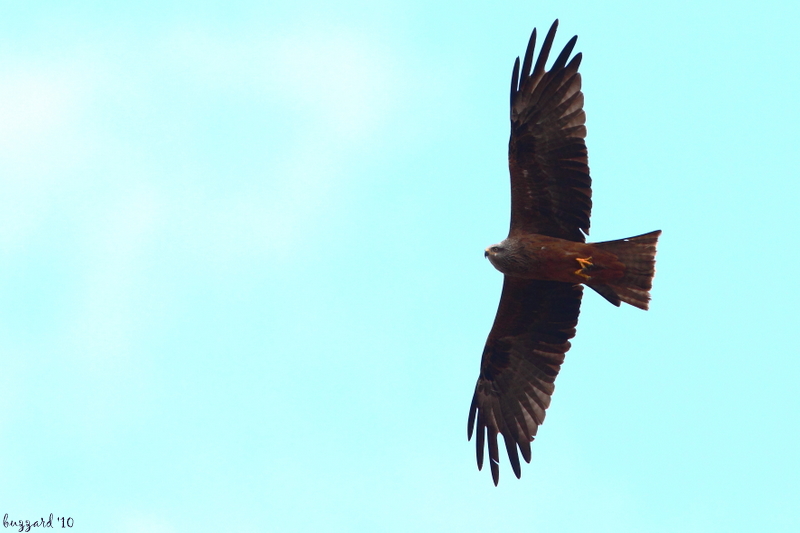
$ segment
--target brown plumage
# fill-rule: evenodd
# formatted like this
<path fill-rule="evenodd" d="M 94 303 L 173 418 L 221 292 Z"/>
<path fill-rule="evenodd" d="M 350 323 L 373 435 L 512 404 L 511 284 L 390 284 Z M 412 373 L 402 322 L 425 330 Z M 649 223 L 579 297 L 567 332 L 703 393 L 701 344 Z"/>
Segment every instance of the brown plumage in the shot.
<path fill-rule="evenodd" d="M 583 283 L 617 306 L 622 302 L 647 310 L 654 271 L 656 246 L 660 231 L 615 241 L 584 243 L 589 231 L 591 206 L 591 186 L 585 142 L 586 131 L 579 68 L 581 53 L 568 60 L 578 37 L 571 38 L 548 72 L 545 68 L 558 23 L 556 19 L 548 33 L 534 66 L 533 59 L 537 30 L 532 33 L 521 69 L 518 57 L 513 68 L 511 90 L 511 135 L 509 143 L 509 165 L 511 177 L 511 223 L 509 237 L 486 250 L 486 256 L 505 276 L 499 308 L 483 352 L 481 370 L 470 409 L 468 438 L 477 427 L 476 446 L 478 469 L 482 468 L 485 441 L 488 445 L 490 465 L 495 486 L 499 480 L 497 434 L 502 434 L 514 474 L 521 477 L 519 452 L 528 463 L 531 458 L 530 444 L 543 421 L 554 390 L 554 382 L 577 326 Z"/>

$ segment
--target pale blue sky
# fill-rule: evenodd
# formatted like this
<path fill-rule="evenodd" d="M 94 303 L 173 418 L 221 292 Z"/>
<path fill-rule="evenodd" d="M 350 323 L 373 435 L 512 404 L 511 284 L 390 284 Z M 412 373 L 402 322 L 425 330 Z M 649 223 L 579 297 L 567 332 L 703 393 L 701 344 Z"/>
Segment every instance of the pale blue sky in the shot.
<path fill-rule="evenodd" d="M 800 352 L 793 337 L 798 327 L 797 149 L 800 13 L 797 2 L 583 2 L 510 2 L 21 2 L 0 4 L 0 455 L 2 513 L 22 519 L 68 514 L 81 532 L 409 532 L 514 530 L 542 532 L 792 532 L 800 530 Z M 511 68 L 534 26 L 545 29 L 558 17 L 557 49 L 578 33 L 595 201 L 591 240 L 607 240 L 663 229 L 651 311 L 616 308 L 587 291 L 577 334 L 522 480 L 516 480 L 503 457 L 499 487 L 475 467 L 474 444 L 466 442 L 466 420 L 483 348 L 497 305 L 502 277 L 483 257 L 483 248 L 504 238 L 508 227 L 507 111 Z"/>

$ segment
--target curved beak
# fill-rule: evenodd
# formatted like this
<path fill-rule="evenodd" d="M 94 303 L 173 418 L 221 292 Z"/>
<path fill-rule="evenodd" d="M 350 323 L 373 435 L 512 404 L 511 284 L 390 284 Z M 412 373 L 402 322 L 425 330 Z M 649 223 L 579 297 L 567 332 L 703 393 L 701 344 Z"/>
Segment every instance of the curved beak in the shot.
<path fill-rule="evenodd" d="M 485 258 L 488 258 L 490 254 L 488 247 L 486 250 L 485 248 L 485 252 L 484 254 Z"/>

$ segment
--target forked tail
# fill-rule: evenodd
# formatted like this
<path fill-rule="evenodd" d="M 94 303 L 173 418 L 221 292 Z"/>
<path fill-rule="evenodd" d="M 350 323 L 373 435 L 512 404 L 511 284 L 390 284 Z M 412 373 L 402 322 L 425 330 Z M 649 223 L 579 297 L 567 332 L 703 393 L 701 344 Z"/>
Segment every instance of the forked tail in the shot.
<path fill-rule="evenodd" d="M 614 254 L 625 266 L 625 271 L 622 277 L 605 284 L 587 284 L 593 289 L 614 305 L 619 306 L 622 301 L 641 309 L 647 310 L 650 298 L 649 292 L 652 286 L 652 281 L 655 271 L 655 263 L 656 245 L 662 230 L 658 230 L 646 234 L 619 240 L 596 243 L 593 245 L 603 250 Z"/>

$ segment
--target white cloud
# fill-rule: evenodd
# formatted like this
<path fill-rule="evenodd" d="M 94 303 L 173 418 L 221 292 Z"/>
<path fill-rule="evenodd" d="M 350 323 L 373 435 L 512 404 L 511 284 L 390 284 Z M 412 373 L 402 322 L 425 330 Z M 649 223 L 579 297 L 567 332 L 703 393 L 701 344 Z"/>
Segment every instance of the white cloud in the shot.
<path fill-rule="evenodd" d="M 219 36 L 195 29 L 175 31 L 166 42 L 167 56 L 176 63 L 176 68 L 184 68 L 213 86 L 254 90 L 279 105 L 291 108 L 300 122 L 308 125 L 308 130 L 326 136 L 327 142 L 335 144 L 365 137 L 374 131 L 392 110 L 392 103 L 402 83 L 396 72 L 393 55 L 377 42 L 346 27 L 309 27 L 277 34 L 273 33 L 265 36 Z"/>
<path fill-rule="evenodd" d="M 144 182 L 163 205 L 158 224 L 171 224 L 176 218 L 199 221 L 187 230 L 201 261 L 223 264 L 277 256 L 297 235 L 330 216 L 352 176 L 351 166 L 395 109 L 404 84 L 391 55 L 378 41 L 351 28 L 330 26 L 287 29 L 279 33 L 245 32 L 233 35 L 195 28 L 176 30 L 135 46 L 108 43 L 61 53 L 62 63 L 16 59 L 0 65 L 0 251 L 26 245 L 54 212 L 76 223 L 77 232 L 90 232 L 80 238 L 96 239 L 90 219 L 106 216 L 100 206 L 111 205 Z M 263 149 L 276 152 L 264 172 L 265 187 L 233 185 L 223 195 L 212 197 L 201 190 L 175 192 L 168 188 L 169 168 L 181 165 L 169 159 L 197 139 L 176 121 L 174 151 L 162 151 L 156 159 L 148 127 L 164 128 L 152 103 L 165 82 L 181 88 L 197 88 L 204 96 L 216 90 L 226 98 L 266 106 L 290 115 L 294 133 Z M 191 102 L 184 112 L 196 116 L 208 111 Z M 133 119 L 132 128 L 107 129 Z M 89 251 L 98 254 L 108 249 L 102 245 Z M 191 163 L 202 169 L 202 159 Z M 206 175 L 207 180 L 224 179 Z"/>
<path fill-rule="evenodd" d="M 376 43 L 359 39 L 356 35 L 342 33 L 324 34 L 309 32 L 279 39 L 275 42 L 275 71 L 277 83 L 273 87 L 305 117 L 310 125 L 321 119 L 331 127 L 335 135 L 344 135 L 349 139 L 367 135 L 375 130 L 387 116 L 399 80 L 392 80 L 393 76 L 386 63 L 391 63 L 391 56 Z"/>
<path fill-rule="evenodd" d="M 265 149 L 281 151 L 274 165 L 264 178 L 271 185 L 255 195 L 248 191 L 188 207 L 202 212 L 202 228 L 209 227 L 209 232 L 198 231 L 206 239 L 199 248 L 206 250 L 210 261 L 231 263 L 246 253 L 281 258 L 296 235 L 329 216 L 347 183 L 352 179 L 352 162 L 359 159 L 375 135 L 397 110 L 405 86 L 393 55 L 378 42 L 349 28 L 332 26 L 287 29 L 281 33 L 226 35 L 195 28 L 174 31 L 165 42 L 165 60 L 171 65 L 170 70 L 194 77 L 199 84 L 217 91 L 243 94 L 248 98 L 290 114 L 293 136 Z"/>
<path fill-rule="evenodd" d="M 3 81 L 0 85 L 0 153 L 7 156 L 29 149 L 41 143 L 42 138 L 65 126 L 66 122 L 75 115 L 83 83 L 76 73 L 70 73 L 65 68 L 52 65 L 31 65 L 0 69 Z"/>
<path fill-rule="evenodd" d="M 19 61 L 15 63 L 6 61 L 0 65 L 0 248 L 6 249 L 25 240 L 45 216 L 60 183 L 69 172 L 80 164 L 91 150 L 76 131 L 75 123 L 80 114 L 93 81 L 82 65 L 27 62 Z"/>

